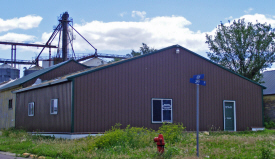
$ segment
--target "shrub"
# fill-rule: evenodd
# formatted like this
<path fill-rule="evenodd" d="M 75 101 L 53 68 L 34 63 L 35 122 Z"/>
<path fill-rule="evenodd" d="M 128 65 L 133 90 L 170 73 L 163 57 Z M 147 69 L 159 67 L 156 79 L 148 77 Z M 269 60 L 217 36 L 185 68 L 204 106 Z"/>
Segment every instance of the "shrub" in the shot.
<path fill-rule="evenodd" d="M 274 128 L 275 128 L 275 122 L 270 119 L 269 117 L 265 117 L 265 121 L 264 124 L 265 128 L 269 129 Z"/>
<path fill-rule="evenodd" d="M 121 124 L 115 124 L 117 125 L 113 126 L 111 130 L 105 132 L 105 134 L 101 136 L 97 136 L 91 144 L 88 144 L 90 149 L 99 148 L 97 149 L 102 149 L 106 148 L 115 147 L 115 149 L 119 149 L 123 151 L 123 149 L 127 148 L 143 148 L 153 143 L 153 135 L 155 135 L 156 134 L 152 131 L 142 127 L 130 127 L 130 125 L 129 125 L 124 129 L 120 129 Z"/>
<path fill-rule="evenodd" d="M 3 132 L 3 136 L 17 138 L 24 136 L 28 135 L 27 134 L 27 133 L 24 129 L 20 129 L 10 128 L 6 130 L 1 131 Z"/>
<path fill-rule="evenodd" d="M 92 146 L 100 149 L 101 148 L 106 148 L 118 145 L 121 143 L 122 144 L 124 143 L 123 130 L 118 127 L 121 125 L 117 124 L 110 130 L 105 132 L 106 133 L 102 136 L 97 136 Z"/>
<path fill-rule="evenodd" d="M 173 123 L 175 124 L 169 123 L 163 123 L 163 125 L 159 128 L 158 133 L 159 133 L 163 134 L 164 138 L 164 141 L 168 143 L 173 144 L 179 141 L 183 136 L 183 130 L 184 132 L 185 128 L 182 123 Z"/>

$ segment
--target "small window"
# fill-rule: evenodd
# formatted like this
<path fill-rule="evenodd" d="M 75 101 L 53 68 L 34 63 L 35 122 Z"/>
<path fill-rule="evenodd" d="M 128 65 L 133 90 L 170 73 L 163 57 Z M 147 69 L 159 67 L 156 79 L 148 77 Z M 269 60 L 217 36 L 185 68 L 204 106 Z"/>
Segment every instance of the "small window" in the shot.
<path fill-rule="evenodd" d="M 28 103 L 28 116 L 34 116 L 34 102 L 30 102 L 32 103 Z"/>
<path fill-rule="evenodd" d="M 152 101 L 152 123 L 157 123 L 168 122 L 172 123 L 172 99 L 161 99 L 153 98 Z"/>
<path fill-rule="evenodd" d="M 58 99 L 51 99 L 50 112 L 50 114 L 57 114 L 58 112 Z"/>
<path fill-rule="evenodd" d="M 8 108 L 8 109 L 12 109 L 13 108 L 12 105 L 12 99 L 9 99 Z"/>

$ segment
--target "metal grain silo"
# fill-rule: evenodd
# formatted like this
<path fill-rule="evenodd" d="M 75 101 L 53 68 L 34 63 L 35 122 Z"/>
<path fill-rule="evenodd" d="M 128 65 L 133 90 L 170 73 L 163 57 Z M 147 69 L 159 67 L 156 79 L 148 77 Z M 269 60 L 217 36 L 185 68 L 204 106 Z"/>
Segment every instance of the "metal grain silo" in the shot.
<path fill-rule="evenodd" d="M 7 80 L 19 78 L 20 72 L 20 70 L 13 67 L 5 63 L 1 65 L 0 66 L 0 82 L 9 81 Z"/>
<path fill-rule="evenodd" d="M 34 67 L 27 69 L 24 70 L 24 76 L 28 75 L 29 74 L 37 71 L 43 69 L 43 67 L 38 66 L 34 66 Z"/>

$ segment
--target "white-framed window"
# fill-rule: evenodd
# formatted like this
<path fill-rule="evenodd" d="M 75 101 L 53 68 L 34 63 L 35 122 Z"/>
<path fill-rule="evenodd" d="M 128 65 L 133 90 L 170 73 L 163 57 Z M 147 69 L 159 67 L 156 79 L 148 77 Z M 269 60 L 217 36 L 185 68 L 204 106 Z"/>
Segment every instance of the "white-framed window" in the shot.
<path fill-rule="evenodd" d="M 34 102 L 30 102 L 29 104 L 28 102 L 28 116 L 34 116 Z"/>
<path fill-rule="evenodd" d="M 173 122 L 172 109 L 172 99 L 168 99 L 152 98 L 152 123 L 158 123 L 167 122 L 171 123 Z"/>
<path fill-rule="evenodd" d="M 58 112 L 58 99 L 51 99 L 50 110 L 50 114 L 57 114 Z"/>

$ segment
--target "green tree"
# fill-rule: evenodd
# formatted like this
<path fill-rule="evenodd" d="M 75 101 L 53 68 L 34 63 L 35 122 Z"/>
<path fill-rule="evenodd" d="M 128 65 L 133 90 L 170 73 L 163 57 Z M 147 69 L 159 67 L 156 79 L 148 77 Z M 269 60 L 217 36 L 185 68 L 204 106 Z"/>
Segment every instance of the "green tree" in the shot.
<path fill-rule="evenodd" d="M 147 44 L 143 43 L 142 42 L 142 46 L 140 48 L 139 52 L 137 52 L 133 50 L 132 51 L 131 53 L 126 55 L 126 56 L 133 57 L 146 54 L 156 51 L 158 51 L 156 49 L 152 48 L 150 48 Z"/>
<path fill-rule="evenodd" d="M 231 25 L 227 26 L 221 23 L 218 27 L 214 37 L 210 35 L 206 34 L 206 42 L 211 52 L 208 52 L 207 55 L 211 61 L 215 62 L 231 70 L 248 78 L 257 82 L 261 82 L 262 76 L 260 72 L 271 66 L 275 59 L 275 45 L 274 40 L 275 36 L 274 29 L 271 28 L 271 25 L 263 24 L 259 23 L 253 24 L 250 22 L 246 24 L 243 18 L 238 20 L 239 21 L 234 21 Z"/>
<path fill-rule="evenodd" d="M 150 53 L 156 51 L 157 51 L 157 49 L 151 48 L 146 44 L 144 43 L 142 43 L 142 47 L 141 45 L 139 52 L 137 51 L 132 50 L 130 54 L 126 54 L 127 59 L 128 58 L 131 58 L 137 56 Z M 118 58 L 113 58 L 115 59 L 108 62 L 111 63 L 116 61 L 120 61 L 122 59 Z"/>
<path fill-rule="evenodd" d="M 131 53 L 126 55 L 127 58 L 131 58 L 137 56 L 151 53 L 152 52 L 157 51 L 157 49 L 151 48 L 146 44 L 144 43 L 141 44 L 143 45 L 139 48 L 139 52 L 134 50 L 133 49 Z M 120 61 L 122 59 L 118 58 L 113 58 L 115 59 L 110 61 L 107 63 L 111 63 L 116 61 Z"/>
<path fill-rule="evenodd" d="M 122 59 L 120 58 L 115 58 L 111 61 L 109 61 L 109 63 L 117 61 L 120 61 Z"/>

